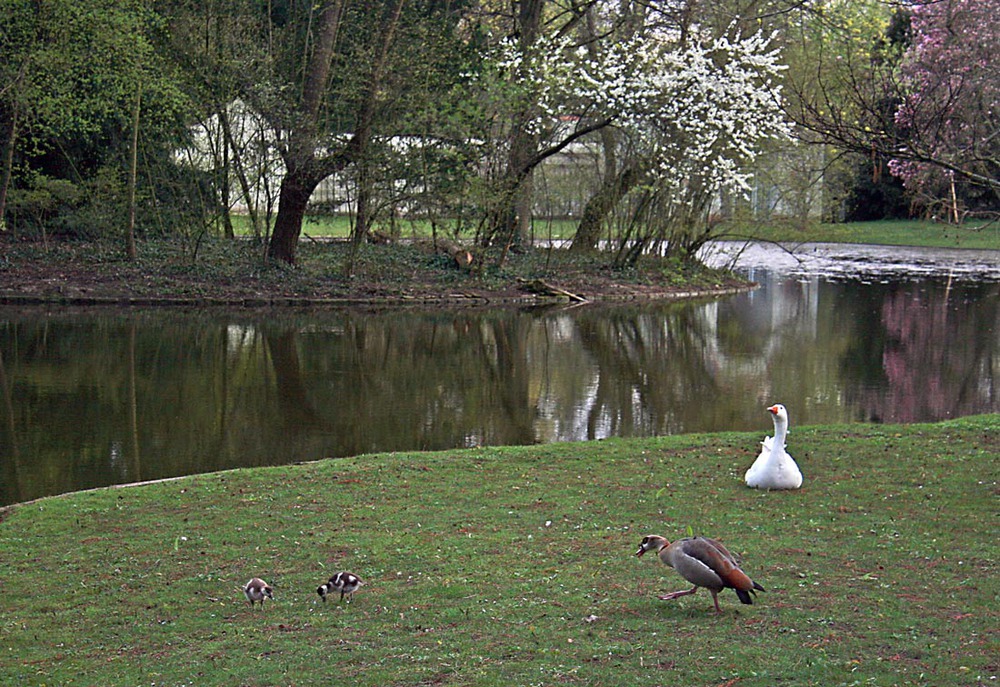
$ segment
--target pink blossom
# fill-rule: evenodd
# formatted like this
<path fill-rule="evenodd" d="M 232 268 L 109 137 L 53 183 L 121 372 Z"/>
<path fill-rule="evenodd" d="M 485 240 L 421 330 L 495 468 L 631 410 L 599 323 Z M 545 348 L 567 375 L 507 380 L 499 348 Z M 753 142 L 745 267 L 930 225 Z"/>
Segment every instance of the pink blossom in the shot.
<path fill-rule="evenodd" d="M 911 4 L 913 41 L 902 63 L 901 76 L 907 95 L 896 111 L 895 120 L 905 131 L 909 141 L 898 159 L 889 166 L 911 191 L 939 197 L 947 193 L 953 180 L 962 178 L 950 170 L 970 171 L 990 179 L 997 174 L 986 161 L 1000 158 L 1000 73 L 997 56 L 1000 52 L 1000 0 L 919 0 Z"/>

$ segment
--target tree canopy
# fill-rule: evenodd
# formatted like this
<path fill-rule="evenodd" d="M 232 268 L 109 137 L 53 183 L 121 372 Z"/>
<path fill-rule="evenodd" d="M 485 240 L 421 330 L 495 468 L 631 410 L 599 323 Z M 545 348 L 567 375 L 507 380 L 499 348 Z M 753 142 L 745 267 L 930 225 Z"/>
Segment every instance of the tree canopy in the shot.
<path fill-rule="evenodd" d="M 994 57 L 1000 38 L 1000 3 L 996 0 L 917 0 L 890 7 L 876 0 L 854 3 L 818 3 L 804 14 L 803 30 L 811 39 L 803 42 L 798 61 L 809 68 L 795 70 L 790 111 L 797 124 L 842 151 L 851 151 L 888 164 L 888 169 L 903 180 L 914 206 L 934 213 L 941 204 L 951 208 L 942 218 L 959 216 L 958 207 L 995 216 L 1000 206 L 998 165 L 997 70 Z"/>
<path fill-rule="evenodd" d="M 391 225 L 401 216 L 422 217 L 500 255 L 531 239 L 532 218 L 541 210 L 548 169 L 562 169 L 580 199 L 570 212 L 580 223 L 573 249 L 592 250 L 609 238 L 614 261 L 625 265 L 656 244 L 664 252 L 690 259 L 713 234 L 717 218 L 762 192 L 761 165 L 789 166 L 790 156 L 761 156 L 800 141 L 822 145 L 825 158 L 848 152 L 896 174 L 923 209 L 945 200 L 951 220 L 969 211 L 997 211 L 998 163 L 996 51 L 1000 40 L 1000 0 L 913 1 L 894 8 L 876 0 L 850 4 L 828 0 L 726 0 L 707 8 L 693 0 L 655 3 L 601 0 L 520 0 L 507 4 L 481 0 L 322 0 L 124 2 L 0 0 L 0 216 L 13 231 L 112 235 L 121 230 L 125 197 L 138 198 L 138 232 L 234 232 L 233 213 L 242 212 L 271 259 L 294 264 L 304 216 L 318 207 L 351 214 L 353 241 L 359 248 L 379 225 Z M 335 196 L 317 202 L 316 190 L 333 176 Z"/>
<path fill-rule="evenodd" d="M 901 63 L 901 80 L 904 90 L 895 114 L 896 122 L 906 133 L 893 164 L 893 171 L 904 180 L 907 187 L 929 203 L 951 196 L 952 184 L 959 181 L 976 188 L 973 202 L 979 206 L 996 208 L 1000 197 L 1000 69 L 996 57 L 1000 49 L 1000 0 L 956 0 L 952 2 L 922 2 L 914 5 L 911 14 L 911 43 Z"/>

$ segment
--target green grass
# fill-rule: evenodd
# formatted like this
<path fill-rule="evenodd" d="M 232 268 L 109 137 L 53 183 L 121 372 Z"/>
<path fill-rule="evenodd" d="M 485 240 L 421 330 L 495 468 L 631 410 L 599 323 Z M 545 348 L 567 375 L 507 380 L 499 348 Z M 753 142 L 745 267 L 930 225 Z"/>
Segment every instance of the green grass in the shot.
<path fill-rule="evenodd" d="M 890 220 L 892 221 L 811 224 L 803 228 L 781 223 L 734 231 L 742 235 L 749 235 L 766 240 L 789 242 L 829 242 L 911 246 L 1000 250 L 1000 223 L 967 223 L 961 226 L 914 220 Z"/>
<path fill-rule="evenodd" d="M 739 237 L 751 237 L 769 241 L 857 243 L 927 247 L 945 247 L 1000 250 L 1000 223 L 970 222 L 960 226 L 920 220 L 887 220 L 882 221 L 843 223 L 810 223 L 803 227 L 790 222 L 778 222 L 748 226 L 735 225 L 725 226 L 725 231 Z M 350 219 L 345 216 L 317 216 L 308 217 L 303 227 L 303 232 L 306 236 L 347 238 L 350 232 Z M 574 220 L 560 219 L 556 220 L 535 220 L 534 227 L 536 238 L 571 239 L 575 233 L 577 224 Z M 408 237 L 428 237 L 432 234 L 429 222 L 418 220 L 413 221 L 401 220 L 398 225 L 399 234 Z M 249 227 L 246 217 L 234 216 L 234 223 L 239 233 L 248 233 Z"/>
<path fill-rule="evenodd" d="M 349 238 L 352 228 L 352 219 L 345 215 L 308 215 L 304 221 L 302 231 L 304 235 L 316 238 Z M 576 231 L 577 221 L 568 219 L 554 219 L 550 220 L 535 220 L 533 225 L 536 239 L 560 239 L 571 238 Z M 394 227 L 399 235 L 404 238 L 411 237 L 428 238 L 433 235 L 433 229 L 430 221 L 423 219 L 399 219 Z M 234 229 L 238 235 L 248 235 L 252 232 L 248 216 L 232 215 Z M 452 232 L 455 222 L 445 219 L 438 222 L 438 232 Z M 474 228 L 462 235 L 471 238 Z M 388 228 L 380 225 L 376 229 L 387 232 Z"/>
<path fill-rule="evenodd" d="M 740 481 L 764 432 L 366 456 L 287 467 L 232 471 L 137 487 L 69 495 L 15 507 L 0 524 L 0 684 L 7 685 L 852 685 L 996 685 L 1000 619 L 995 535 L 1000 464 L 1000 415 L 929 425 L 794 428 L 788 445 L 807 478 L 802 490 L 784 493 L 749 491 Z M 664 603 L 655 594 L 686 587 L 682 579 L 655 560 L 633 557 L 642 535 L 684 536 L 689 530 L 718 537 L 742 556 L 745 570 L 767 588 L 753 606 L 741 606 L 731 592 L 721 596 L 724 614 L 716 615 L 708 592 Z M 368 581 L 350 604 L 321 603 L 314 589 L 339 568 L 352 570 Z M 277 600 L 262 612 L 249 610 L 237 589 L 253 574 L 273 583 Z"/>

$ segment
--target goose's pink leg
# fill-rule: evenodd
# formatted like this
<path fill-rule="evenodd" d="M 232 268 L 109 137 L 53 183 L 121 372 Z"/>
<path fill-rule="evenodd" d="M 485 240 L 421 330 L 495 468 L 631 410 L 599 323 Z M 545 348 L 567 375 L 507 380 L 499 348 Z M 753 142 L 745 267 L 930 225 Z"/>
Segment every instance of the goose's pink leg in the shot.
<path fill-rule="evenodd" d="M 657 597 L 661 600 L 670 600 L 678 598 L 684 596 L 693 594 L 699 590 L 697 586 L 689 590 L 685 590 L 674 592 L 664 595 Z"/>

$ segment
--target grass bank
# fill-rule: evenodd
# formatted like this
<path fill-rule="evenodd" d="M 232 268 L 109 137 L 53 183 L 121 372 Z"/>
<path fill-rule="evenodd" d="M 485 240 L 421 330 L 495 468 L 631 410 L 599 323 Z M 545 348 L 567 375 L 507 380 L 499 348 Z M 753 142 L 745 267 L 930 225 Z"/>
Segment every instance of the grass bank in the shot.
<path fill-rule="evenodd" d="M 763 434 L 714 434 L 511 448 L 366 456 L 287 467 L 234 471 L 136 487 L 63 496 L 17 507 L 0 522 L 0 652 L 0 684 L 11 685 L 760 685 L 993 685 L 1000 671 L 996 522 L 1000 457 L 1000 415 L 930 425 L 793 428 L 788 445 L 807 477 L 803 490 L 787 493 L 749 491 L 740 482 Z M 742 557 L 745 569 L 767 589 L 753 606 L 740 606 L 728 591 L 717 616 L 706 592 L 667 603 L 654 595 L 685 587 L 682 579 L 655 561 L 632 556 L 642 535 L 656 532 L 674 539 L 690 531 L 718 537 Z M 314 589 L 335 571 L 347 568 L 368 580 L 352 604 L 321 603 Z M 248 609 L 237 588 L 254 574 L 273 583 L 277 600 L 262 612 Z"/>
<path fill-rule="evenodd" d="M 214 304 L 243 305 L 305 305 L 342 304 L 347 301 L 382 304 L 450 301 L 468 304 L 496 304 L 560 299 L 560 294 L 535 287 L 540 281 L 592 300 L 620 300 L 652 296 L 727 292 L 747 286 L 743 280 L 726 272 L 667 259 L 643 258 L 635 268 L 613 269 L 606 255 L 575 256 L 563 250 L 536 249 L 509 254 L 502 264 L 496 255 L 469 271 L 458 268 L 453 259 L 425 243 L 390 245 L 363 245 L 356 251 L 345 241 L 322 242 L 303 240 L 299 246 L 295 268 L 264 261 L 263 247 L 252 242 L 205 237 L 199 242 L 188 243 L 175 239 L 141 241 L 136 262 L 125 260 L 120 243 L 55 241 L 47 243 L 0 238 L 0 302 L 44 301 L 51 302 L 189 305 Z"/>
<path fill-rule="evenodd" d="M 509 253 L 504 261 L 493 255 L 470 272 L 457 268 L 451 257 L 435 252 L 428 242 L 406 242 L 396 245 L 363 245 L 355 252 L 347 241 L 323 241 L 320 237 L 347 236 L 348 224 L 346 218 L 313 218 L 305 226 L 294 269 L 263 260 L 264 247 L 253 241 L 232 241 L 210 236 L 147 240 L 140 242 L 137 261 L 126 261 L 120 241 L 24 241 L 0 234 L 0 302 L 55 302 L 91 304 L 261 305 L 363 303 L 436 303 L 491 304 L 546 301 L 566 297 L 566 292 L 591 300 L 623 300 L 682 295 L 728 293 L 747 286 L 739 277 L 705 267 L 648 257 L 628 269 L 612 269 L 607 255 L 575 255 L 563 250 L 541 249 Z M 955 228 L 919 222 L 878 222 L 845 225 L 729 227 L 727 236 L 798 243 L 813 241 L 843 241 L 922 246 L 1000 249 L 1000 226 Z M 536 226 L 536 236 L 557 238 L 573 231 L 569 221 Z M 417 223 L 402 231 L 403 236 L 422 236 L 427 228 Z"/>

